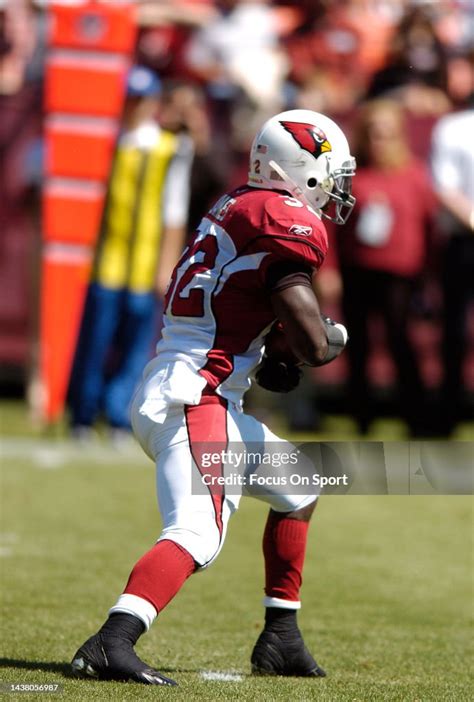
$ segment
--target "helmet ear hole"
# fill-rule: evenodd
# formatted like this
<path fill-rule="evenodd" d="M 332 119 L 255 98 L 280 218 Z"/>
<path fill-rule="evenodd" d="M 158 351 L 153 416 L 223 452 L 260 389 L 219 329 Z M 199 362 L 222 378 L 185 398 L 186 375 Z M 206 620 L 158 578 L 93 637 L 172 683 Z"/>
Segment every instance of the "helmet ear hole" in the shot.
<path fill-rule="evenodd" d="M 308 179 L 307 183 L 307 187 L 311 189 L 313 189 L 317 186 L 318 182 L 316 178 L 312 177 Z"/>

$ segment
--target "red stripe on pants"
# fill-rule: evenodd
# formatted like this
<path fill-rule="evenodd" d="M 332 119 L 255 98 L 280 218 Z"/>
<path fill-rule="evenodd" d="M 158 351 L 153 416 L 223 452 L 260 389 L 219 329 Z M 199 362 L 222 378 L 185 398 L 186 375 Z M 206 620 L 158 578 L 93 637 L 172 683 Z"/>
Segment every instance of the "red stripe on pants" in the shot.
<path fill-rule="evenodd" d="M 215 454 L 226 450 L 228 445 L 227 422 L 227 401 L 217 395 L 211 394 L 202 396 L 199 406 L 185 406 L 185 413 L 189 444 L 193 459 L 201 475 L 210 475 L 213 479 L 224 475 L 223 462 L 213 463 L 208 467 L 203 467 L 203 453 Z M 223 485 L 214 484 L 209 486 L 210 495 L 213 503 L 217 528 L 221 537 L 223 531 L 222 512 L 225 493 Z"/>

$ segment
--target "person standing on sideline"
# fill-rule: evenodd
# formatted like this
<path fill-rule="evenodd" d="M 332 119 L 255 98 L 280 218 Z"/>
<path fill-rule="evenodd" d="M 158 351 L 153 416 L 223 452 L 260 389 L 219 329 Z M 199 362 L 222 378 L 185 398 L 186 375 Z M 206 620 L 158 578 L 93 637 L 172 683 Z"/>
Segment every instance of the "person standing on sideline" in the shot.
<path fill-rule="evenodd" d="M 152 353 L 152 345 L 157 336 L 158 326 L 166 284 L 184 243 L 189 197 L 189 187 L 193 148 L 191 137 L 163 129 L 158 125 L 161 85 L 153 71 L 143 67 L 133 67 L 129 74 L 121 134 L 119 138 L 109 182 L 107 199 L 94 263 L 92 280 L 89 287 L 71 380 L 69 396 L 72 432 L 76 438 L 87 438 L 98 415 L 102 412 L 111 428 L 112 438 L 130 430 L 129 406 L 144 365 Z"/>
<path fill-rule="evenodd" d="M 429 419 L 424 387 L 408 328 L 414 286 L 425 266 L 428 236 L 436 205 L 428 172 L 423 163 L 416 159 L 410 151 L 403 109 L 390 99 L 379 99 L 364 104 L 355 125 L 354 148 L 359 170 L 353 186 L 357 203 L 351 220 L 338 231 L 340 264 L 343 281 L 343 309 L 345 321 L 351 331 L 351 342 L 348 347 L 350 408 L 362 433 L 366 433 L 374 416 L 367 369 L 370 351 L 369 318 L 378 313 L 384 324 L 388 348 L 397 371 L 398 411 L 407 424 L 411 435 L 420 435 L 429 430 Z"/>
<path fill-rule="evenodd" d="M 444 320 L 442 352 L 444 374 L 439 415 L 440 421 L 439 432 L 449 436 L 463 415 L 463 363 L 467 353 L 469 341 L 467 324 L 469 304 L 474 294 L 474 92 L 465 109 L 445 116 L 438 121 L 432 136 L 432 174 L 435 188 L 442 208 L 440 226 L 446 237 L 443 259 L 443 276 Z"/>

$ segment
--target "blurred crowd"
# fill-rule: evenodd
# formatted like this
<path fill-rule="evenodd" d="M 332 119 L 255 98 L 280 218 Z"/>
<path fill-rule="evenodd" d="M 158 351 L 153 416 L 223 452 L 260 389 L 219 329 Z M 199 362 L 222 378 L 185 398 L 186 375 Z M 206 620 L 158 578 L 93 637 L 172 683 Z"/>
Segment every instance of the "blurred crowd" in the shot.
<path fill-rule="evenodd" d="M 466 0 L 137 0 L 139 28 L 134 61 L 160 80 L 160 96 L 152 116 L 164 130 L 189 140 L 193 156 L 188 177 L 190 183 L 185 229 L 189 235 L 213 200 L 226 190 L 246 181 L 248 150 L 256 130 L 267 117 L 283 109 L 304 108 L 328 114 L 346 130 L 359 167 L 354 186 L 358 204 L 348 224 L 331 231 L 332 255 L 318 277 L 321 306 L 326 312 L 347 322 L 351 338 L 347 355 L 325 369 L 308 373 L 309 382 L 286 404 L 293 430 L 314 430 L 319 424 L 321 412 L 334 408 L 333 387 L 347 386 L 345 394 L 336 396 L 338 410 L 353 416 L 364 434 L 384 410 L 388 387 L 391 408 L 405 420 L 412 435 L 449 434 L 472 410 L 474 383 L 472 292 L 474 277 L 474 104 L 474 3 Z M 33 278 L 29 264 L 38 248 L 38 194 L 41 183 L 42 80 L 46 48 L 47 0 L 0 0 L 0 136 L 2 245 L 1 266 L 14 289 L 11 298 L 0 303 L 0 322 L 31 329 Z M 156 284 L 161 296 L 164 280 Z M 21 356 L 24 348 L 10 350 Z"/>

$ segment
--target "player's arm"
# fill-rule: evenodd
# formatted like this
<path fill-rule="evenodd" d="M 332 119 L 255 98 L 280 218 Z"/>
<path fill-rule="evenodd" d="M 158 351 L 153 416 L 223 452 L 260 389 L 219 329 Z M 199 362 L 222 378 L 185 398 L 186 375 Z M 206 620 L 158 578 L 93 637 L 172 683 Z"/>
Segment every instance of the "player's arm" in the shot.
<path fill-rule="evenodd" d="M 274 325 L 265 342 L 265 356 L 255 377 L 258 384 L 268 390 L 276 392 L 289 392 L 298 386 L 302 374 L 299 365 L 321 366 L 329 363 L 341 353 L 347 341 L 347 331 L 343 325 L 321 316 L 317 299 L 311 285 L 311 276 L 307 273 L 296 273 L 279 280 L 274 287 L 271 297 L 275 313 L 280 324 Z"/>
<path fill-rule="evenodd" d="M 284 327 L 287 340 L 292 352 L 302 363 L 312 366 L 319 366 L 327 364 L 336 358 L 343 350 L 347 341 L 347 332 L 342 324 L 336 324 L 327 318 L 322 317 L 317 299 L 311 285 L 303 284 L 296 284 L 288 287 L 284 286 L 275 289 L 271 297 L 273 308 L 278 319 Z"/>

